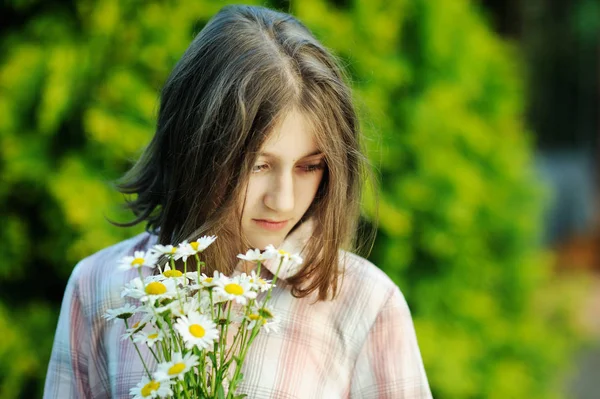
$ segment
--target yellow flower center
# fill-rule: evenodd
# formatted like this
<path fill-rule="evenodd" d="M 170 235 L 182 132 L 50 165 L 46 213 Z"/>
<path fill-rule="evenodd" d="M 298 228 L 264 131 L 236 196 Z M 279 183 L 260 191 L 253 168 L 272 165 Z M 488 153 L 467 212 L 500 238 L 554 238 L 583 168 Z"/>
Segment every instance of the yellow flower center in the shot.
<path fill-rule="evenodd" d="M 193 324 L 189 326 L 189 331 L 194 337 L 198 338 L 202 338 L 205 334 L 205 330 L 201 325 L 195 324 Z"/>
<path fill-rule="evenodd" d="M 211 277 L 209 277 L 205 279 L 206 284 L 207 283 L 211 283 L 213 280 L 213 278 Z"/>
<path fill-rule="evenodd" d="M 237 296 L 241 295 L 245 292 L 244 291 L 241 285 L 235 283 L 232 283 L 225 285 L 224 289 L 228 294 L 237 295 Z"/>
<path fill-rule="evenodd" d="M 160 387 L 160 383 L 157 381 L 149 381 L 141 390 L 141 394 L 143 397 L 147 397 L 151 396 L 152 392 L 158 390 Z"/>
<path fill-rule="evenodd" d="M 279 252 L 278 253 L 283 256 L 288 255 L 290 254 L 288 252 L 281 249 L 277 251 Z"/>
<path fill-rule="evenodd" d="M 152 295 L 158 295 L 163 294 L 168 291 L 167 290 L 166 286 L 163 284 L 159 282 L 151 282 L 146 286 L 145 291 L 147 294 Z"/>
<path fill-rule="evenodd" d="M 184 274 L 181 271 L 177 270 L 166 270 L 163 274 L 164 276 L 169 278 L 174 277 L 180 277 Z"/>
<path fill-rule="evenodd" d="M 193 251 L 198 251 L 199 243 L 197 242 L 194 242 L 190 243 L 190 246 L 195 250 Z"/>
<path fill-rule="evenodd" d="M 170 375 L 176 375 L 181 373 L 185 368 L 185 363 L 182 362 L 174 364 L 172 367 L 169 368 L 168 373 Z"/>
<path fill-rule="evenodd" d="M 260 316 L 257 314 L 250 314 L 249 317 L 250 320 L 258 320 Z"/>
<path fill-rule="evenodd" d="M 136 258 L 131 262 L 132 267 L 133 266 L 143 265 L 144 263 L 144 258 L 138 258 L 140 257 Z"/>
<path fill-rule="evenodd" d="M 135 329 L 139 327 L 140 323 L 140 321 L 139 321 L 132 325 L 132 328 Z"/>
<path fill-rule="evenodd" d="M 170 252 L 171 254 L 175 254 L 177 249 L 176 247 L 173 247 Z"/>
<path fill-rule="evenodd" d="M 149 334 L 148 337 L 150 339 L 154 339 L 158 338 L 158 333 L 152 333 L 154 334 Z"/>

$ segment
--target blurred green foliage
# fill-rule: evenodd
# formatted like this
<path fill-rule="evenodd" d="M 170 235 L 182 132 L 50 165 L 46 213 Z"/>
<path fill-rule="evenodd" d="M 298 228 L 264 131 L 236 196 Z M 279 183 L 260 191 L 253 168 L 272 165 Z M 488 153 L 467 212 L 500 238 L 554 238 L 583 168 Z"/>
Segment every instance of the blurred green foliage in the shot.
<path fill-rule="evenodd" d="M 380 229 L 372 259 L 399 284 L 411 306 L 424 360 L 435 398 L 560 398 L 560 377 L 577 337 L 567 290 L 553 291 L 548 256 L 538 248 L 542 195 L 531 169 L 531 144 L 522 122 L 524 97 L 518 53 L 491 33 L 474 4 L 465 0 L 431 1 L 422 0 L 329 2 L 314 0 L 293 3 L 291 10 L 340 56 L 351 74 L 367 137 L 369 154 L 380 174 Z M 153 134 L 158 94 L 164 80 L 193 37 L 225 1 L 151 1 L 83 0 L 63 2 L 12 1 L 8 7 L 14 20 L 0 29 L 0 212 L 3 223 L 0 236 L 0 398 L 40 397 L 62 292 L 74 264 L 82 258 L 143 229 L 119 229 L 106 222 L 105 215 L 123 221 L 129 217 L 116 208 L 121 199 L 108 183 L 123 173 Z M 366 215 L 374 213 L 374 203 L 368 195 L 365 204 Z M 287 2 L 268 4 L 288 11 Z"/>

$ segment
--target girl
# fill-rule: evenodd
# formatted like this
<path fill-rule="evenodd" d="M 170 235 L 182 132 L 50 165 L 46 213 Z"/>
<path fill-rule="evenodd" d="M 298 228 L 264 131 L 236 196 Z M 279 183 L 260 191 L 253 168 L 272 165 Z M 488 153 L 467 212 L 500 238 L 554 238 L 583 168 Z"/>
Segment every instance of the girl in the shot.
<path fill-rule="evenodd" d="M 143 155 L 118 185 L 121 192 L 138 195 L 128 205 L 136 217 L 129 225 L 145 222 L 147 232 L 103 250 L 81 261 L 75 268 L 66 288 L 45 386 L 45 398 L 124 398 L 145 373 L 131 342 L 121 340 L 125 326 L 106 322 L 102 317 L 107 310 L 124 305 L 119 289 L 137 275 L 137 271 L 115 272 L 115 266 L 120 258 L 159 244 L 173 244 L 209 234 L 220 238 L 202 254 L 211 274 L 214 269 L 229 275 L 251 270 L 249 264 L 231 262 L 239 252 L 272 244 L 303 255 L 304 262 L 299 269 L 281 270 L 271 303 L 281 320 L 279 331 L 257 336 L 244 363 L 244 381 L 238 391 L 252 398 L 431 398 L 408 306 L 397 286 L 374 265 L 347 250 L 355 241 L 365 160 L 360 151 L 360 133 L 350 91 L 333 56 L 292 16 L 260 7 L 228 6 L 215 15 L 196 37 L 173 70 L 162 91 L 156 133 Z M 266 279 L 276 272 L 267 266 L 262 270 Z M 154 365 L 150 353 L 142 353 L 148 365 Z"/>

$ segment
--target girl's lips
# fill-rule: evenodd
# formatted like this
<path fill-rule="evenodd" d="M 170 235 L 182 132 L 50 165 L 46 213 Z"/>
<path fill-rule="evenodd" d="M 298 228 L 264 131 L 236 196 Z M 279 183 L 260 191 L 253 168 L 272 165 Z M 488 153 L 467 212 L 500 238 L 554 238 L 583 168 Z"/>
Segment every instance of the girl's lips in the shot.
<path fill-rule="evenodd" d="M 253 221 L 261 227 L 267 230 L 275 231 L 283 229 L 286 225 L 287 225 L 288 221 L 274 222 L 263 220 L 253 219 Z"/>

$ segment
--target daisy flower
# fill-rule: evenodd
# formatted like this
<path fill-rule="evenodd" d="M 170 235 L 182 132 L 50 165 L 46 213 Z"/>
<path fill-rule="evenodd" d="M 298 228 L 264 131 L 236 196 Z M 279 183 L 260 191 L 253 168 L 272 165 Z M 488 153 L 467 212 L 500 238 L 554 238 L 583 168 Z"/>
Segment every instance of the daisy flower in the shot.
<path fill-rule="evenodd" d="M 170 381 L 163 381 L 149 380 L 145 375 L 136 387 L 130 389 L 130 394 L 134 399 L 157 398 L 164 398 L 169 397 L 173 395 L 173 391 L 170 389 L 171 383 Z"/>
<path fill-rule="evenodd" d="M 186 285 L 188 281 L 188 276 L 183 274 L 182 272 L 176 269 L 171 269 L 170 265 L 165 265 L 165 268 L 163 272 L 158 276 L 158 280 L 171 279 L 177 283 L 182 285 Z"/>
<path fill-rule="evenodd" d="M 177 296 L 176 289 L 176 282 L 169 279 L 165 279 L 160 276 L 148 276 L 142 281 L 138 276 L 125 284 L 122 290 L 121 296 L 123 297 L 127 296 L 145 302 L 149 301 L 153 305 L 156 300 L 167 298 L 173 298 Z"/>
<path fill-rule="evenodd" d="M 273 318 L 262 325 L 262 331 L 263 329 L 266 333 L 270 333 L 272 332 L 276 333 L 279 331 L 279 327 L 280 323 L 278 318 Z"/>
<path fill-rule="evenodd" d="M 160 307 L 156 307 L 156 311 L 159 315 L 165 312 L 170 312 L 172 316 L 178 317 L 185 316 L 192 311 L 196 311 L 201 308 L 205 307 L 205 302 L 202 297 L 200 304 L 196 297 L 191 297 L 183 296 L 179 299 L 175 299 L 168 303 Z"/>
<path fill-rule="evenodd" d="M 260 261 L 261 262 L 265 261 L 265 260 L 274 258 L 276 256 L 274 252 L 270 251 L 261 252 L 259 249 L 250 249 L 244 254 L 238 254 L 237 257 L 244 260 L 255 263 Z"/>
<path fill-rule="evenodd" d="M 119 308 L 113 309 L 107 309 L 105 314 L 103 316 L 107 321 L 114 320 L 115 322 L 119 319 L 126 320 L 135 314 L 138 309 L 139 308 L 130 304 L 126 304 L 125 306 Z"/>
<path fill-rule="evenodd" d="M 152 247 L 153 251 L 161 255 L 165 255 L 169 257 L 171 257 L 175 256 L 177 251 L 177 247 L 175 247 L 172 245 L 163 245 L 157 244 Z"/>
<path fill-rule="evenodd" d="M 249 322 L 247 329 L 249 330 L 253 329 L 258 322 L 262 331 L 263 330 L 267 333 L 273 332 L 277 332 L 279 329 L 279 322 L 278 318 L 275 318 L 273 314 L 269 310 L 265 309 L 260 309 L 258 312 L 252 313 L 246 317 Z M 266 316 L 265 312 L 268 312 L 270 316 Z"/>
<path fill-rule="evenodd" d="M 256 288 L 258 290 L 261 292 L 266 292 L 269 288 L 273 286 L 274 287 L 270 280 L 265 280 L 260 276 L 255 273 L 257 272 L 253 270 L 250 275 L 249 278 L 250 283 L 252 283 Z"/>
<path fill-rule="evenodd" d="M 157 341 L 162 341 L 164 338 L 164 333 L 159 330 L 152 330 L 148 332 L 144 331 L 145 330 L 141 330 L 133 335 L 133 342 L 141 342 L 145 344 L 151 348 Z"/>
<path fill-rule="evenodd" d="M 216 240 L 217 236 L 204 236 L 197 240 L 198 241 L 188 242 L 187 240 L 179 244 L 179 246 L 174 257 L 175 260 L 182 258 L 184 262 L 186 261 L 189 256 L 192 256 L 203 251 Z"/>
<path fill-rule="evenodd" d="M 197 347 L 200 349 L 210 349 L 214 341 L 218 339 L 219 335 L 216 325 L 210 318 L 195 311 L 191 311 L 186 318 L 185 316 L 180 317 L 174 327 L 181 335 L 188 349 L 193 349 L 193 347 Z"/>
<path fill-rule="evenodd" d="M 127 328 L 125 334 L 121 335 L 121 340 L 126 340 L 130 338 L 136 333 L 140 331 L 144 328 L 148 321 L 145 317 L 143 319 L 133 324 L 131 327 Z"/>
<path fill-rule="evenodd" d="M 214 289 L 220 299 L 226 300 L 233 300 L 242 305 L 246 305 L 248 299 L 252 299 L 256 298 L 257 294 L 252 288 L 252 284 L 244 272 L 243 274 L 230 278 L 224 275 L 221 275 L 218 284 Z"/>
<path fill-rule="evenodd" d="M 158 255 L 150 251 L 146 252 L 142 251 L 135 251 L 133 256 L 126 256 L 121 259 L 118 264 L 120 270 L 126 270 L 135 269 L 139 268 L 143 266 L 150 267 L 155 267 L 157 261 L 159 257 Z"/>
<path fill-rule="evenodd" d="M 162 281 L 152 281 L 145 285 L 144 290 L 145 295 L 139 298 L 141 302 L 150 302 L 148 303 L 153 304 L 158 300 L 167 298 L 171 299 L 177 297 L 176 287 L 176 283 L 171 280 L 164 280 Z"/>
<path fill-rule="evenodd" d="M 282 249 L 278 249 L 274 248 L 274 246 L 270 244 L 265 248 L 265 252 L 269 253 L 273 258 L 277 258 L 278 260 L 282 260 L 285 262 L 291 261 L 297 264 L 302 264 L 303 260 L 298 254 L 292 254 Z"/>
<path fill-rule="evenodd" d="M 144 288 L 144 282 L 138 276 L 124 285 L 121 293 L 121 297 L 130 297 L 136 299 L 138 299 L 145 295 Z"/>
<path fill-rule="evenodd" d="M 198 364 L 199 357 L 190 353 L 189 353 L 184 356 L 179 352 L 174 352 L 171 361 L 158 364 L 157 366 L 157 370 L 154 374 L 154 378 L 158 381 L 165 381 L 177 378 L 183 381 L 185 373 L 193 367 L 197 366 Z"/>
<path fill-rule="evenodd" d="M 202 273 L 199 279 L 197 272 L 189 272 L 185 275 L 196 283 L 192 284 L 189 288 L 193 290 L 205 288 L 210 288 L 214 287 L 218 284 L 219 278 L 219 271 L 214 271 L 213 276 L 214 277 L 210 277 Z"/>

